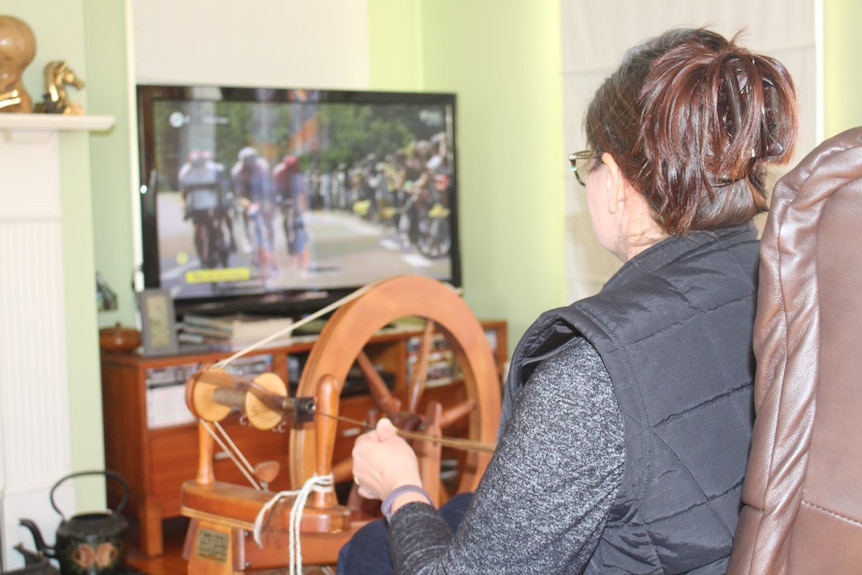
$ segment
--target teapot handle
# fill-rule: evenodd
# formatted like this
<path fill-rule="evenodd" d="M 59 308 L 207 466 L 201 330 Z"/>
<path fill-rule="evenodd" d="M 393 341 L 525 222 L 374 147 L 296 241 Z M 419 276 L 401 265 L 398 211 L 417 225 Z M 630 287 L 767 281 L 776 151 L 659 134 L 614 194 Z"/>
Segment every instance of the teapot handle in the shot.
<path fill-rule="evenodd" d="M 114 480 L 122 485 L 124 489 L 124 494 L 122 499 L 113 513 L 120 514 L 125 507 L 130 496 L 130 486 L 124 477 L 118 473 L 110 470 L 91 470 L 85 471 L 75 472 L 63 477 L 55 483 L 50 492 L 50 501 L 54 510 L 65 520 L 65 516 L 57 506 L 54 498 L 54 494 L 57 488 L 65 481 L 76 477 L 90 475 L 104 475 L 106 478 Z"/>

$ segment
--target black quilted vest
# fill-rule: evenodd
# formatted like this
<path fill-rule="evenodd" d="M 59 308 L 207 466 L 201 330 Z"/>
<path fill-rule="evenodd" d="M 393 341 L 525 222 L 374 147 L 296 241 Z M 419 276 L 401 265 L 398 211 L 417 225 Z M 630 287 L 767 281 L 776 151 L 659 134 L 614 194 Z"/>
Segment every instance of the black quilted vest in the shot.
<path fill-rule="evenodd" d="M 667 239 L 628 261 L 597 295 L 543 314 L 525 334 L 513 355 L 504 404 L 503 425 L 510 419 L 514 396 L 541 360 L 554 355 L 563 343 L 579 333 L 598 350 L 611 377 L 624 421 L 626 448 L 623 480 L 600 541 L 586 574 L 725 573 L 741 503 L 741 490 L 748 456 L 753 418 L 754 359 L 751 348 L 757 289 L 758 245 L 755 227 L 746 225 Z"/>

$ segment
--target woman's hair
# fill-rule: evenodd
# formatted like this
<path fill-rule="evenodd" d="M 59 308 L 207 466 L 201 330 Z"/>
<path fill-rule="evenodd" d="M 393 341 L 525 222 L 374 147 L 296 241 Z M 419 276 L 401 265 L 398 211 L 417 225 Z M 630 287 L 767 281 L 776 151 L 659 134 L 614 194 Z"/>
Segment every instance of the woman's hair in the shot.
<path fill-rule="evenodd" d="M 765 182 L 767 163 L 786 163 L 792 156 L 798 128 L 796 95 L 792 79 L 782 64 L 771 57 L 754 54 L 717 33 L 704 29 L 682 28 L 669 31 L 629 51 L 617 71 L 603 82 L 586 112 L 585 129 L 589 147 L 595 151 L 597 160 L 604 151 L 612 155 L 628 181 L 651 202 L 657 223 L 669 234 L 681 235 L 691 230 L 712 229 L 741 223 L 768 209 Z"/>

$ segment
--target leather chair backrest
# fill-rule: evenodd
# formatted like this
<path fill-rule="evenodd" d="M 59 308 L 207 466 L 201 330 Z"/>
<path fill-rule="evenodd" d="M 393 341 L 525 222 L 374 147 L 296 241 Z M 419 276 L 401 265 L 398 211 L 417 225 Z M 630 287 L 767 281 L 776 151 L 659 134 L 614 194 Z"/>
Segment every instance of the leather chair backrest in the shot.
<path fill-rule="evenodd" d="M 852 129 L 826 140 L 777 183 L 761 244 L 760 282 L 755 337 L 757 368 L 755 395 L 756 418 L 749 467 L 744 486 L 744 506 L 737 530 L 728 575 L 839 574 L 862 573 L 862 344 L 862 128 Z"/>

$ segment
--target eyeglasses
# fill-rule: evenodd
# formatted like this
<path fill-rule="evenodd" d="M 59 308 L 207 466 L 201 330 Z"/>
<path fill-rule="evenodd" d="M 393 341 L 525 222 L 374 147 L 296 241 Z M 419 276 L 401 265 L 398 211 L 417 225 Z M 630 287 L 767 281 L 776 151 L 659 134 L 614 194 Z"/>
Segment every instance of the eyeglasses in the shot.
<path fill-rule="evenodd" d="M 592 150 L 585 150 L 573 153 L 568 156 L 573 173 L 579 184 L 585 187 L 588 176 L 596 157 L 596 152 Z"/>

